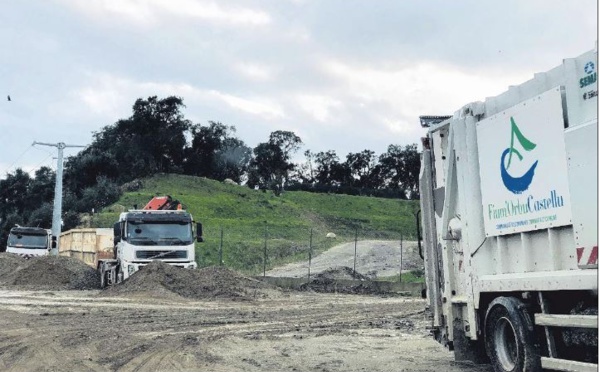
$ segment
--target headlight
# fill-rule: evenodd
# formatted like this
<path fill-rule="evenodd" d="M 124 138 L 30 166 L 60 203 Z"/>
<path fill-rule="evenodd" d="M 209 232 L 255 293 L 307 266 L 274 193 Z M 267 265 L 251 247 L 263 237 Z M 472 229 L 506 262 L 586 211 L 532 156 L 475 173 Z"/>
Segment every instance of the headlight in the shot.
<path fill-rule="evenodd" d="M 128 273 L 130 277 L 136 270 L 135 265 L 128 265 Z"/>

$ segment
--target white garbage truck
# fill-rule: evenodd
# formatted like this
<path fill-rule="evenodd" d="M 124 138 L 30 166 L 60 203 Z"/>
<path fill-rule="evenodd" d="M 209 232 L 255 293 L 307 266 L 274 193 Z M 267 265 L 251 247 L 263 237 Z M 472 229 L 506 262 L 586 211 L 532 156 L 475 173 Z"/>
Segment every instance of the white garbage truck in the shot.
<path fill-rule="evenodd" d="M 6 252 L 18 254 L 24 257 L 28 258 L 36 256 L 41 256 L 48 255 L 50 249 L 56 246 L 56 242 L 52 239 L 51 230 L 38 227 L 31 227 L 15 226 L 10 230 L 7 242 Z"/>
<path fill-rule="evenodd" d="M 432 315 L 432 335 L 454 352 L 455 359 L 491 363 L 495 371 L 535 371 L 543 369 L 569 371 L 598 371 L 598 199 L 598 117 L 597 48 L 578 57 L 566 59 L 554 69 L 534 75 L 533 79 L 509 89 L 500 95 L 466 105 L 450 116 L 422 116 L 420 124 L 428 129 L 424 138 L 420 176 L 421 211 L 428 306 Z"/>

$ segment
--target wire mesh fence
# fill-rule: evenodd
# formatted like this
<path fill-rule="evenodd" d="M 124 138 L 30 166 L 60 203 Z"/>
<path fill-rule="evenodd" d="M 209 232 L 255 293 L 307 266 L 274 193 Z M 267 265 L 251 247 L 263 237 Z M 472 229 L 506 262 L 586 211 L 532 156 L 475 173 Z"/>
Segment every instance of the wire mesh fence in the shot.
<path fill-rule="evenodd" d="M 197 260 L 201 267 L 221 265 L 254 275 L 301 276 L 310 276 L 329 267 L 339 267 L 350 268 L 354 272 L 366 271 L 367 275 L 382 277 L 398 276 L 396 280 L 402 280 L 402 273 L 410 271 L 419 275 L 423 265 L 419 255 L 414 230 L 404 233 L 400 231 L 380 231 L 362 228 L 340 228 L 333 232 L 319 226 L 288 226 L 271 222 L 258 222 L 251 224 L 227 225 L 211 220 L 203 222 L 204 242 L 197 245 Z M 335 246 L 340 248 L 337 255 L 329 255 L 325 261 L 322 253 Z M 286 272 L 271 271 L 272 269 L 294 262 Z"/>

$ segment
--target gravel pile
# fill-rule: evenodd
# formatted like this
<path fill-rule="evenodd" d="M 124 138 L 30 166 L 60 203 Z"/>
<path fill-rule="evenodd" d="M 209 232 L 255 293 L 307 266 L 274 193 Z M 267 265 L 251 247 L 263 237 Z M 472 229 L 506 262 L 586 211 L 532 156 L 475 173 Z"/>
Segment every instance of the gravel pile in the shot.
<path fill-rule="evenodd" d="M 380 287 L 379 283 L 374 281 L 370 281 L 368 277 L 353 270 L 353 269 L 345 266 L 341 266 L 328 269 L 311 277 L 310 281 L 300 286 L 300 290 L 327 293 L 367 294 L 381 294 L 386 293 Z M 348 284 L 343 282 L 347 280 L 359 280 L 363 282 L 357 284 Z"/>
<path fill-rule="evenodd" d="M 368 280 L 370 278 L 358 272 L 355 272 L 352 268 L 345 266 L 340 266 L 338 267 L 330 268 L 315 275 L 314 278 L 317 279 L 337 279 L 360 280 Z"/>
<path fill-rule="evenodd" d="M 3 253 L 0 257 L 0 284 L 6 286 L 16 286 L 24 289 L 65 290 L 77 290 L 98 289 L 100 286 L 100 278 L 97 271 L 80 261 L 74 258 L 59 256 L 44 256 L 25 259 L 15 255 L 10 255 L 14 257 L 4 257 L 8 254 Z"/>
<path fill-rule="evenodd" d="M 129 278 L 120 284 L 108 288 L 102 295 L 141 294 L 148 294 L 161 297 L 173 294 L 192 299 L 207 299 L 250 300 L 254 298 L 267 296 L 266 291 L 275 289 L 274 287 L 261 281 L 246 277 L 232 270 L 222 267 L 211 267 L 195 270 L 178 268 L 159 261 L 154 261 L 135 273 Z"/>

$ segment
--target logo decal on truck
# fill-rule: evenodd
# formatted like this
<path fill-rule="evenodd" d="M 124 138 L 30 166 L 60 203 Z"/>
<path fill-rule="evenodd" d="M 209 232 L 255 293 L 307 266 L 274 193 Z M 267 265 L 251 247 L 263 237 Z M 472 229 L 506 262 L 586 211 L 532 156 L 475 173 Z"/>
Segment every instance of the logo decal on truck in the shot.
<path fill-rule="evenodd" d="M 587 76 L 584 77 L 580 79 L 579 84 L 580 82 L 580 88 L 583 88 L 588 86 L 596 82 L 597 78 L 597 74 L 595 70 L 595 66 L 593 62 L 589 61 L 591 62 L 586 63 L 584 67 L 584 71 Z"/>
<path fill-rule="evenodd" d="M 513 146 L 515 145 L 514 140 L 516 138 L 523 149 L 528 152 L 533 150 L 536 146 L 536 145 L 524 136 L 515 122 L 513 117 L 510 118 L 511 126 L 511 136 L 510 147 L 504 150 L 501 156 L 500 168 L 502 180 L 506 188 L 514 194 L 520 194 L 528 189 L 532 181 L 538 163 L 537 159 L 526 173 L 517 177 L 512 176 L 507 172 L 510 167 L 513 154 L 514 154 L 518 157 L 519 161 L 523 161 L 523 157 L 519 151 Z M 505 161 L 508 154 L 508 162 Z"/>

